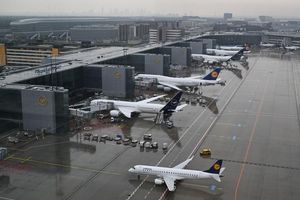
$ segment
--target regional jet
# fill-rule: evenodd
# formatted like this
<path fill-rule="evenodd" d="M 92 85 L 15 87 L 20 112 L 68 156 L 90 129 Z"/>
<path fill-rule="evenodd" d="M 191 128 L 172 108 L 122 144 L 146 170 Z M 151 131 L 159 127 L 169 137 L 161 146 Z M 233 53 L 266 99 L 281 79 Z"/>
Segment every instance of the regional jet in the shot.
<path fill-rule="evenodd" d="M 187 164 L 194 158 L 192 157 L 172 168 L 143 165 L 136 165 L 128 170 L 130 173 L 134 173 L 139 175 L 143 174 L 144 175 L 150 175 L 159 176 L 154 181 L 155 184 L 160 185 L 164 183 L 165 183 L 169 191 L 175 191 L 176 188 L 175 183 L 177 180 L 190 179 L 201 179 L 212 178 L 220 183 L 221 181 L 220 177 L 224 176 L 222 174 L 225 169 L 224 166 L 222 169 L 222 160 L 219 160 L 214 163 L 209 169 L 205 171 L 201 171 L 191 170 L 184 169 Z"/>
<path fill-rule="evenodd" d="M 192 77 L 171 77 L 159 75 L 143 74 L 139 74 L 134 78 L 137 79 L 156 79 L 158 84 L 162 85 L 168 88 L 170 88 L 181 91 L 182 89 L 179 87 L 194 87 L 212 85 L 219 84 L 221 85 L 225 85 L 225 82 L 218 78 L 219 74 L 220 74 L 221 68 L 216 68 L 211 72 L 204 77 L 198 77 L 200 76 Z"/>

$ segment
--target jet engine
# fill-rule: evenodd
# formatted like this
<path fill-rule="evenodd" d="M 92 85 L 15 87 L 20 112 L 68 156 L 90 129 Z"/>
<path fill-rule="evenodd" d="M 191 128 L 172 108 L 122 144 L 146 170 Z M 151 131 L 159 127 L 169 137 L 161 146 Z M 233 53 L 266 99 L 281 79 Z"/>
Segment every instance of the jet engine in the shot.
<path fill-rule="evenodd" d="M 111 110 L 110 112 L 110 116 L 115 117 L 119 117 L 121 114 L 121 112 L 117 110 Z"/>
<path fill-rule="evenodd" d="M 162 90 L 164 89 L 164 86 L 162 85 L 157 85 L 157 89 Z"/>
<path fill-rule="evenodd" d="M 163 88 L 164 92 L 170 92 L 171 90 L 171 88 L 169 87 L 165 87 Z"/>
<path fill-rule="evenodd" d="M 154 181 L 156 185 L 162 185 L 164 182 L 164 180 L 160 178 L 156 178 Z"/>

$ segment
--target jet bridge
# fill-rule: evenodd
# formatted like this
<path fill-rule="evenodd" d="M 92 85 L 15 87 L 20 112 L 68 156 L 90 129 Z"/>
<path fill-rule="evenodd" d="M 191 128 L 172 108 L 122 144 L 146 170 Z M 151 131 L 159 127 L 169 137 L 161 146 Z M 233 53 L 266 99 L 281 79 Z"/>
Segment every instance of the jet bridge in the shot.
<path fill-rule="evenodd" d="M 97 112 L 101 112 L 111 110 L 113 109 L 113 103 L 105 102 L 97 102 L 97 104 L 91 105 L 88 103 L 82 103 L 69 106 L 69 110 L 71 115 L 77 117 L 87 118 L 91 118 L 94 113 Z"/>

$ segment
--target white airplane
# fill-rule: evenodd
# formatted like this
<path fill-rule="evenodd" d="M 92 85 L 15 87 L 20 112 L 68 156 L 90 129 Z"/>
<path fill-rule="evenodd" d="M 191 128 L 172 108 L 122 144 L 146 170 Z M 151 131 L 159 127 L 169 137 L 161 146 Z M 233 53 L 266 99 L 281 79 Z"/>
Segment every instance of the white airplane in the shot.
<path fill-rule="evenodd" d="M 179 92 L 165 105 L 153 103 L 149 103 L 163 97 L 167 95 L 162 95 L 155 97 L 136 102 L 124 101 L 114 100 L 100 99 L 92 100 L 91 103 L 91 111 L 94 112 L 100 110 L 100 106 L 102 105 L 111 103 L 114 109 L 110 111 L 110 115 L 113 117 L 118 117 L 122 114 L 128 118 L 131 118 L 133 112 L 134 113 L 140 113 L 167 114 L 171 114 L 171 113 L 180 111 L 188 104 L 185 104 L 178 106 L 180 102 L 180 99 L 182 95 L 182 92 Z"/>
<path fill-rule="evenodd" d="M 216 68 L 211 72 L 204 77 L 198 77 L 200 76 L 194 77 L 171 77 L 159 75 L 143 74 L 139 74 L 134 78 L 137 79 L 156 79 L 158 83 L 159 84 L 164 86 L 168 88 L 170 88 L 181 91 L 182 89 L 178 87 L 194 87 L 212 85 L 219 84 L 223 85 L 226 83 L 219 78 L 218 77 L 220 73 L 221 69 L 222 68 Z"/>
<path fill-rule="evenodd" d="M 232 57 L 233 56 L 216 56 L 204 54 L 192 54 L 192 58 L 195 60 L 203 61 L 204 62 L 210 64 L 219 64 L 230 61 Z"/>
<path fill-rule="evenodd" d="M 206 50 L 208 54 L 212 55 L 221 56 L 232 56 L 231 60 L 240 60 L 244 58 L 244 53 L 248 53 L 250 52 L 245 50 L 247 49 L 243 48 L 240 50 L 229 50 L 213 49 L 208 49 Z"/>
<path fill-rule="evenodd" d="M 175 191 L 176 187 L 175 184 L 176 180 L 191 179 L 201 179 L 212 178 L 220 183 L 221 181 L 220 177 L 224 176 L 222 174 L 225 169 L 226 168 L 222 168 L 222 160 L 219 160 L 214 163 L 211 168 L 205 171 L 190 170 L 184 169 L 187 164 L 194 158 L 192 157 L 172 168 L 142 165 L 136 165 L 128 170 L 131 173 L 139 174 L 159 176 L 154 180 L 155 184 L 160 185 L 164 183 L 165 183 L 169 191 Z"/>
<path fill-rule="evenodd" d="M 300 49 L 300 47 L 298 46 L 288 46 L 282 45 L 282 48 L 285 50 L 292 51 L 296 51 L 296 50 Z"/>
<path fill-rule="evenodd" d="M 206 49 L 206 52 L 211 55 L 222 56 L 233 56 L 239 53 L 239 52 L 243 50 L 244 49 L 237 51 L 228 50 L 214 49 Z"/>
<path fill-rule="evenodd" d="M 260 45 L 261 47 L 270 48 L 274 47 L 277 45 L 269 43 L 265 43 L 261 42 Z"/>
<path fill-rule="evenodd" d="M 235 51 L 239 51 L 243 49 L 245 49 L 245 47 L 235 46 L 219 46 L 219 49 L 222 50 Z"/>

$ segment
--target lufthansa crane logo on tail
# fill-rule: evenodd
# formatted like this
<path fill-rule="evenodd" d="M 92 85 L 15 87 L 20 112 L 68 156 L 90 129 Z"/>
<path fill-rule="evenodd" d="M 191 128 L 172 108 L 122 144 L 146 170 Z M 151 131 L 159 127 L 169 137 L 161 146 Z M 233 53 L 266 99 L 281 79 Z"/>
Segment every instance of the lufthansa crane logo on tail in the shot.
<path fill-rule="evenodd" d="M 220 165 L 216 163 L 217 164 L 213 164 L 215 165 L 213 166 L 215 170 L 219 170 L 220 169 Z"/>
<path fill-rule="evenodd" d="M 215 71 L 211 73 L 211 76 L 214 78 L 218 77 L 218 72 Z"/>
<path fill-rule="evenodd" d="M 177 106 L 178 101 L 176 100 L 174 100 L 170 103 L 175 106 L 176 104 Z"/>

